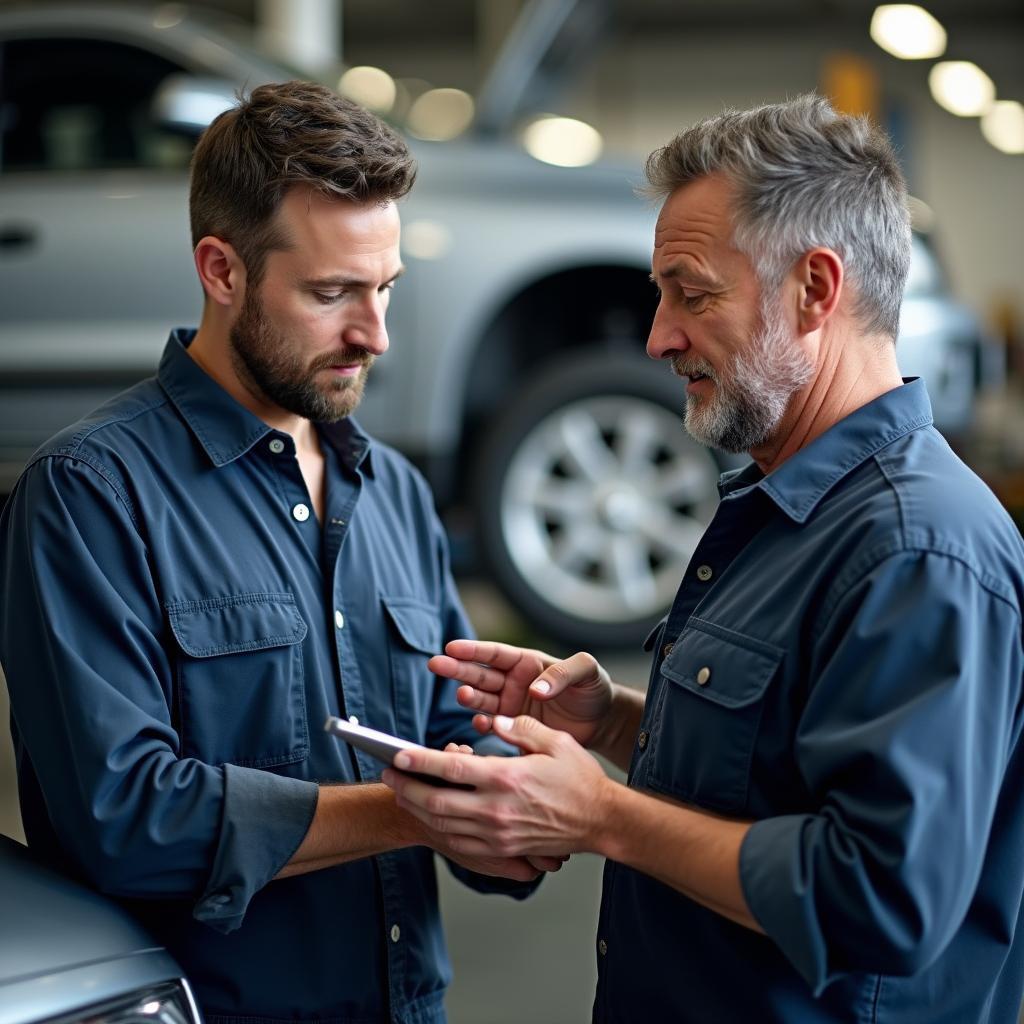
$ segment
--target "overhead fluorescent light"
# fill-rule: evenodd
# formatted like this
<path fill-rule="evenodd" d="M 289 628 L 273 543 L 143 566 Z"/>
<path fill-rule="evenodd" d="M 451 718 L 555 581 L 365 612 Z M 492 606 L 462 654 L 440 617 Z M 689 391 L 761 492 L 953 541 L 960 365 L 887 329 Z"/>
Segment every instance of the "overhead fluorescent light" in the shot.
<path fill-rule="evenodd" d="M 594 162 L 600 154 L 603 146 L 602 135 L 594 128 L 585 122 L 576 119 L 547 115 L 534 120 L 523 131 L 522 140 L 527 152 L 536 159 L 556 166 L 573 167 L 583 166 Z"/>
<path fill-rule="evenodd" d="M 991 107 L 995 99 L 995 87 L 991 79 L 976 65 L 967 61 L 944 61 L 934 65 L 929 74 L 929 86 L 934 100 L 952 113 L 962 117 L 981 116 Z"/>
<path fill-rule="evenodd" d="M 870 37 L 882 48 L 891 54 L 902 59 L 922 59 L 940 57 L 946 49 L 946 32 L 942 25 L 924 8 L 911 4 L 890 4 L 877 7 L 873 14 L 870 26 Z"/>
<path fill-rule="evenodd" d="M 392 77 L 385 70 L 371 66 L 355 66 L 347 70 L 340 78 L 338 88 L 340 93 L 370 110 L 380 114 L 389 113 L 394 105 L 396 97 L 396 84 Z"/>
<path fill-rule="evenodd" d="M 981 130 L 987 141 L 1001 151 L 1010 154 L 1024 154 L 1024 106 L 1019 102 L 1011 100 L 1002 100 L 994 103 L 981 119 Z"/>
<path fill-rule="evenodd" d="M 417 138 L 433 141 L 445 141 L 453 139 L 464 132 L 472 122 L 476 107 L 471 96 L 463 90 L 451 88 L 435 88 L 421 94 L 411 106 L 408 117 L 408 130 Z"/>
<path fill-rule="evenodd" d="M 451 250 L 453 241 L 452 231 L 444 224 L 438 221 L 425 219 L 418 219 L 402 226 L 401 239 L 401 249 L 403 253 L 416 259 L 427 261 L 441 259 Z"/>

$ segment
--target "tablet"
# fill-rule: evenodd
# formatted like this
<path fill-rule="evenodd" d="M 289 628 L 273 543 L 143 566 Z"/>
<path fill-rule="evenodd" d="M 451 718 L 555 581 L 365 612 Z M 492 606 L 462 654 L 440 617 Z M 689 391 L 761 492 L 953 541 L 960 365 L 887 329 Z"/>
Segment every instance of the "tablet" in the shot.
<path fill-rule="evenodd" d="M 416 743 L 333 716 L 329 716 L 325 724 L 325 730 L 332 733 L 352 746 L 359 748 L 386 765 L 392 766 L 394 757 L 399 751 L 428 749 Z M 453 783 L 435 776 L 413 772 L 405 772 L 410 776 L 433 785 L 465 789 L 473 789 L 469 785 Z"/>

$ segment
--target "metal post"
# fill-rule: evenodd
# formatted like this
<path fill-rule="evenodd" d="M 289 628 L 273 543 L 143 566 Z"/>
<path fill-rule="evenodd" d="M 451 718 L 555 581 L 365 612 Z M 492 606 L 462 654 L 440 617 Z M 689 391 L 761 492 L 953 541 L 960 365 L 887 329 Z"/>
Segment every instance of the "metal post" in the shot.
<path fill-rule="evenodd" d="M 341 0 L 257 0 L 257 23 L 263 43 L 277 58 L 312 75 L 322 75 L 336 70 L 341 60 Z"/>

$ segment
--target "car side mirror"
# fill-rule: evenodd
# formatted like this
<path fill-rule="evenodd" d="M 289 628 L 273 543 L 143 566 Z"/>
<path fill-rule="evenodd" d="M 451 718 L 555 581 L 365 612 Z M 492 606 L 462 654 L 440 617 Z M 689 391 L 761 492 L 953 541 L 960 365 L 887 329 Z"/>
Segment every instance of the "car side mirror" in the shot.
<path fill-rule="evenodd" d="M 239 103 L 233 83 L 214 78 L 203 78 L 181 73 L 168 75 L 161 83 L 154 94 L 151 106 L 154 121 L 165 129 L 183 133 L 197 135 L 218 115 Z"/>

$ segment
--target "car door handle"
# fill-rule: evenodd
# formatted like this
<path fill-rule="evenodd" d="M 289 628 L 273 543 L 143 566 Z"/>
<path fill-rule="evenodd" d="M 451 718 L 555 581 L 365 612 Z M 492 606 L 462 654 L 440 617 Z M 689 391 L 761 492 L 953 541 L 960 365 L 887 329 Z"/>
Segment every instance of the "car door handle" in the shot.
<path fill-rule="evenodd" d="M 13 250 L 29 248 L 35 245 L 38 240 L 38 232 L 33 226 L 13 223 L 0 226 L 0 250 Z"/>

